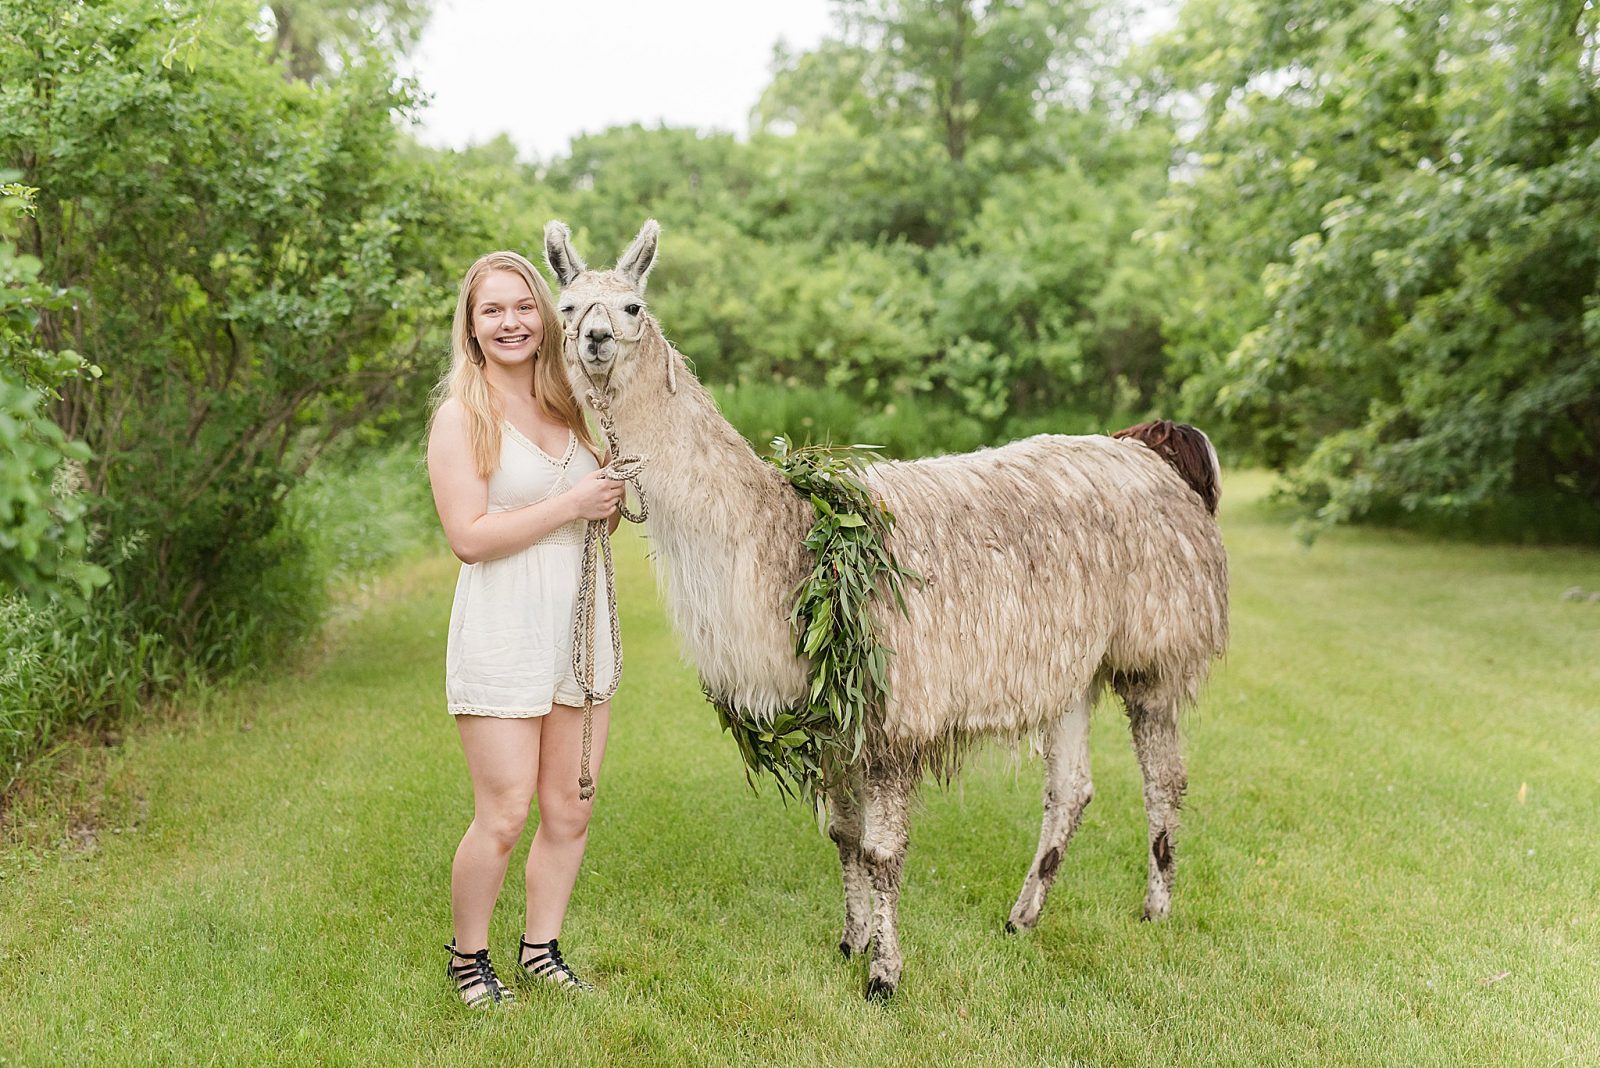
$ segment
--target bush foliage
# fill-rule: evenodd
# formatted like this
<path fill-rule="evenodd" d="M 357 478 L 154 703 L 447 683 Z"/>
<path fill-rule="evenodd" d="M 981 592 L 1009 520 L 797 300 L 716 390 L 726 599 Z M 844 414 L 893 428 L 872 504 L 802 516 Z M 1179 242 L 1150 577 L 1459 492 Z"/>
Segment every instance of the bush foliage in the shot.
<path fill-rule="evenodd" d="M 0 473 L 0 573 L 12 593 L 48 598 L 30 606 L 9 600 L 4 732 L 19 746 L 36 743 L 55 726 L 129 708 L 186 676 L 223 673 L 269 661 L 316 625 L 324 599 L 313 537 L 290 519 L 289 495 L 321 453 L 359 427 L 380 438 L 385 424 L 403 421 L 415 441 L 421 399 L 433 382 L 461 258 L 487 240 L 473 220 L 452 215 L 458 180 L 437 156 L 414 151 L 396 124 L 416 99 L 384 51 L 347 50 L 336 72 L 309 82 L 295 79 L 255 27 L 260 8 L 240 3 L 0 2 L 0 162 L 31 202 L 0 229 L 0 437 L 9 448 Z M 71 590 L 107 581 L 88 606 L 47 599 Z"/>
<path fill-rule="evenodd" d="M 1324 521 L 1411 512 L 1462 520 L 1509 501 L 1559 498 L 1587 509 L 1589 538 L 1600 537 L 1594 515 L 1600 492 L 1600 10 L 1580 0 L 1508 7 L 1455 0 L 1417 0 L 1391 5 L 1301 2 L 1233 5 L 1191 0 L 1155 63 L 1161 81 L 1204 102 L 1204 118 L 1190 145 L 1197 166 L 1169 197 L 1166 240 L 1200 265 L 1185 293 L 1195 320 L 1176 346 L 1187 398 L 1219 415 L 1241 443 L 1281 470 Z"/>

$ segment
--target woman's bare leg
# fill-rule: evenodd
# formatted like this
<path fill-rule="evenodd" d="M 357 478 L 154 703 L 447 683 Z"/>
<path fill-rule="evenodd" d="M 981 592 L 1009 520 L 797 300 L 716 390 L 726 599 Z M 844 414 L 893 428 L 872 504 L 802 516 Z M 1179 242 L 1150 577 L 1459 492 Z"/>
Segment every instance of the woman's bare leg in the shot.
<path fill-rule="evenodd" d="M 581 760 L 582 709 L 556 704 L 544 721 L 537 785 L 540 817 L 529 855 L 526 872 L 527 910 L 524 938 L 531 943 L 544 943 L 557 938 L 584 855 L 593 800 L 583 801 L 578 798 L 578 779 Z M 608 702 L 593 708 L 591 770 L 598 787 L 608 731 L 610 706 Z"/>
<path fill-rule="evenodd" d="M 542 729 L 545 717 L 506 719 L 469 715 L 456 716 L 474 792 L 474 817 L 458 847 L 452 867 L 452 903 L 456 949 L 469 954 L 487 947 L 490 916 L 503 882 L 510 853 L 525 826 L 538 781 Z"/>

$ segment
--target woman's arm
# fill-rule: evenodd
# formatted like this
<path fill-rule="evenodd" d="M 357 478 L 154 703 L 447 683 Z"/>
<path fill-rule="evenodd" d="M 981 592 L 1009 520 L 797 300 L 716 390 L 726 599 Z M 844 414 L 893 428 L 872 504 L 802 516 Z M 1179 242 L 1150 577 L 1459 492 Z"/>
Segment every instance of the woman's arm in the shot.
<path fill-rule="evenodd" d="M 622 485 L 590 475 L 562 495 L 514 510 L 494 513 L 488 512 L 488 482 L 476 472 L 463 410 L 457 402 L 447 399 L 436 414 L 429 439 L 428 467 L 436 508 L 452 551 L 465 563 L 476 563 L 500 558 L 522 550 L 573 519 L 608 519 L 615 511 Z"/>

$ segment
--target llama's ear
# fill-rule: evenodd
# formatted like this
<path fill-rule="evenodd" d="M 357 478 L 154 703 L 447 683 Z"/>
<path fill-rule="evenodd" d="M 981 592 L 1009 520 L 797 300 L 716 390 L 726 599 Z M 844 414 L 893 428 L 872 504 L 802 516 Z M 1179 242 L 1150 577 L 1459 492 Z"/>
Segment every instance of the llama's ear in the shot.
<path fill-rule="evenodd" d="M 632 244 L 617 263 L 616 270 L 630 280 L 637 290 L 643 292 L 647 277 L 654 264 L 657 251 L 660 227 L 656 220 L 648 219 Z"/>
<path fill-rule="evenodd" d="M 570 231 L 566 224 L 558 220 L 552 220 L 545 226 L 545 247 L 546 261 L 562 286 L 567 285 L 588 268 L 572 247 Z"/>

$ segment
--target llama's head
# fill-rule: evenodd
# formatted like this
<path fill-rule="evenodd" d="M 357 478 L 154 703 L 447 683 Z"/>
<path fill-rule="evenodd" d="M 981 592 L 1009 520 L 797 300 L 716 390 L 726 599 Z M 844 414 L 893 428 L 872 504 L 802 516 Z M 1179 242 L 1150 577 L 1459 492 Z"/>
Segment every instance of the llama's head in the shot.
<path fill-rule="evenodd" d="M 654 219 L 647 220 L 634 241 L 611 271 L 590 270 L 573 249 L 569 227 L 559 221 L 550 221 L 545 228 L 545 259 L 560 283 L 558 305 L 567 329 L 565 351 L 569 374 L 580 399 L 591 387 L 604 387 L 615 395 L 627 393 L 644 377 L 660 376 L 664 370 L 638 358 L 645 342 L 660 339 L 647 311 L 643 295 L 647 277 L 655 262 L 660 227 Z"/>

